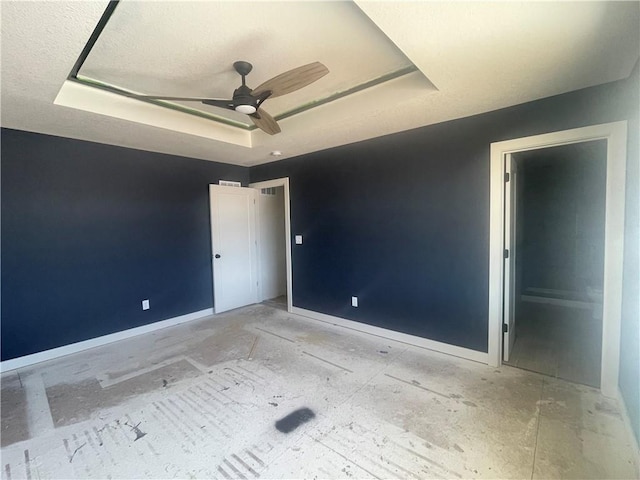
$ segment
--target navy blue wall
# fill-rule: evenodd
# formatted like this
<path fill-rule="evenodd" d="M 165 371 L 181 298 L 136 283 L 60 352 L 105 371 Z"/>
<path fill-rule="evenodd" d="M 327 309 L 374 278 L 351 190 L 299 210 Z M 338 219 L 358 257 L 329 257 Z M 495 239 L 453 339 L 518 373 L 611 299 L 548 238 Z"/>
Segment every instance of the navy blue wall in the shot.
<path fill-rule="evenodd" d="M 389 328 L 480 351 L 487 352 L 488 316 L 488 239 L 490 143 L 498 141 L 613 121 L 629 120 L 629 150 L 627 176 L 627 219 L 625 251 L 625 276 L 621 386 L 638 430 L 638 287 L 636 278 L 638 270 L 638 66 L 629 79 L 475 116 L 438 124 L 251 168 L 251 182 L 283 177 L 290 177 L 292 234 L 304 234 L 304 245 L 293 245 L 293 304 L 298 307 Z M 350 306 L 350 296 L 359 295 L 360 305 L 357 309 Z"/>
<path fill-rule="evenodd" d="M 289 175 L 291 183 L 292 233 L 303 235 L 304 244 L 293 248 L 293 298 L 295 306 L 368 323 L 478 350 L 487 349 L 487 293 L 481 287 L 485 282 L 488 242 L 488 211 L 485 204 L 485 183 L 489 173 L 488 166 L 478 154 L 489 149 L 482 136 L 470 131 L 464 143 L 459 143 L 454 156 L 447 152 L 456 143 L 457 131 L 442 125 L 418 132 L 411 132 L 309 155 L 305 157 L 252 169 L 252 180 Z M 358 296 L 360 306 L 356 309 L 350 306 L 352 295 Z"/>
<path fill-rule="evenodd" d="M 210 262 L 210 241 L 208 184 L 224 179 L 248 182 L 248 168 L 6 129 L 2 129 L 2 360 L 8 359 L 212 307 L 212 278 Z M 141 299 L 150 299 L 151 310 L 141 311 Z"/>

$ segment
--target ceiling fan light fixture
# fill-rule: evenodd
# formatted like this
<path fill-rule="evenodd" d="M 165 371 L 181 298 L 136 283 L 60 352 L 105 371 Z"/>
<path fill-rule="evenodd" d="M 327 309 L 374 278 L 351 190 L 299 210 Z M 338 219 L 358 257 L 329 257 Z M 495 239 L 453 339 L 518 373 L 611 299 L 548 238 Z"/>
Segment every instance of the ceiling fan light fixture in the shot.
<path fill-rule="evenodd" d="M 238 105 L 235 107 L 235 111 L 245 114 L 252 114 L 256 112 L 256 108 L 252 105 Z"/>

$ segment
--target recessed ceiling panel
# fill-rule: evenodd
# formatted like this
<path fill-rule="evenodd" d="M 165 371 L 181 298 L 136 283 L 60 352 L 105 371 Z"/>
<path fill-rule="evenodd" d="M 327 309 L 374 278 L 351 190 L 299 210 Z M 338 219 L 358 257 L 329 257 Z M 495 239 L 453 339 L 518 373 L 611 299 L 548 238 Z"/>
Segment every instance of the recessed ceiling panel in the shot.
<path fill-rule="evenodd" d="M 243 60 L 253 63 L 253 70 L 247 77 L 248 87 L 255 87 L 270 78 L 290 69 L 319 60 L 329 68 L 330 74 L 301 90 L 265 101 L 264 108 L 275 117 L 288 114 L 304 106 L 413 67 L 411 62 L 353 2 L 141 2 L 121 0 L 86 59 L 78 74 L 79 78 L 92 80 L 144 95 L 199 97 L 229 99 L 242 80 L 232 67 L 234 61 Z M 194 102 L 180 102 L 183 106 L 221 116 L 247 126 L 253 125 L 246 115 Z M 425 77 L 425 88 L 433 88 Z"/>

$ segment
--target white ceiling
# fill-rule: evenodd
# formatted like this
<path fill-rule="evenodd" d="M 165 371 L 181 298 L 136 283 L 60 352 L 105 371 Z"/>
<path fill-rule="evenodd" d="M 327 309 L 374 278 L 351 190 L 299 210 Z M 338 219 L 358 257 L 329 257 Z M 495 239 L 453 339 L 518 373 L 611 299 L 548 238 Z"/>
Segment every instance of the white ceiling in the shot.
<path fill-rule="evenodd" d="M 79 75 L 144 94 L 229 98 L 241 80 L 231 67 L 234 60 L 248 60 L 255 66 L 246 82 L 252 87 L 279 73 L 313 61 L 322 61 L 331 73 L 305 89 L 265 102 L 265 109 L 276 117 L 300 106 L 361 85 L 404 68 L 417 67 L 415 71 L 281 120 L 282 133 L 274 136 L 221 123 L 67 81 L 67 77 L 109 2 L 103 1 L 67 2 L 0 1 L 2 21 L 1 126 L 166 153 L 243 165 L 254 165 L 278 159 L 268 153 L 279 149 L 288 157 L 513 105 L 628 77 L 640 54 L 640 2 L 300 2 L 158 2 L 122 0 L 81 68 Z M 187 106 L 249 124 L 242 115 L 188 101 Z"/>

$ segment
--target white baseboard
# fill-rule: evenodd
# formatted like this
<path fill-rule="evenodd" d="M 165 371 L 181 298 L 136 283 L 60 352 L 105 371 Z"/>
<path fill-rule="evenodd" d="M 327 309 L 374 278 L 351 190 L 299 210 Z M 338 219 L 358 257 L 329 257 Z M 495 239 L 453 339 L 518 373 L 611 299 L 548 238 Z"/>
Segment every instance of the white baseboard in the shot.
<path fill-rule="evenodd" d="M 636 460 L 640 465 L 640 439 L 636 438 L 628 411 L 628 408 L 625 401 L 621 391 L 618 386 L 617 395 L 617 399 L 622 411 L 622 415 L 630 442 L 636 454 Z"/>
<path fill-rule="evenodd" d="M 210 308 L 202 310 L 126 330 L 55 348 L 0 362 L 0 372 L 4 372 L 17 369 L 82 351 L 88 349 L 100 346 L 146 333 L 177 325 L 211 315 L 213 315 L 213 309 Z"/>
<path fill-rule="evenodd" d="M 393 340 L 450 355 L 474 361 L 481 363 L 488 364 L 489 357 L 487 353 L 448 344 L 416 336 L 362 323 L 296 307 L 295 306 L 290 309 L 292 313 L 315 320 L 364 333 Z"/>

